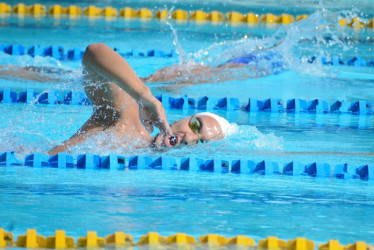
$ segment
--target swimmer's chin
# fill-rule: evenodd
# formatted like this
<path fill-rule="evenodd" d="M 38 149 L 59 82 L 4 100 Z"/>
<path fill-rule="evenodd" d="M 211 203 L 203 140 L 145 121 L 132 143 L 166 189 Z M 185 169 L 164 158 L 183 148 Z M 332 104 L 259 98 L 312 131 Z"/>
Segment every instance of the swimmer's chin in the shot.
<path fill-rule="evenodd" d="M 154 137 L 153 138 L 150 143 L 150 148 L 151 148 L 156 151 L 167 151 L 168 149 L 168 147 L 166 147 L 162 139 L 162 135 L 160 134 L 158 134 Z"/>
<path fill-rule="evenodd" d="M 163 143 L 159 144 L 157 144 L 154 142 L 153 142 L 150 144 L 150 148 L 155 151 L 160 152 L 165 152 L 170 150 L 171 149 L 173 148 L 171 147 L 166 147 Z"/>

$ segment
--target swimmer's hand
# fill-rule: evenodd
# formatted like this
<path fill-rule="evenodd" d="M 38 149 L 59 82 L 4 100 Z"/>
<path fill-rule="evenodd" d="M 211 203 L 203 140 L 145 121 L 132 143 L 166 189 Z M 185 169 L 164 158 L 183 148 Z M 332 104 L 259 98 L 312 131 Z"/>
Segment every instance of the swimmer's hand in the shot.
<path fill-rule="evenodd" d="M 150 90 L 149 92 L 144 93 L 140 96 L 138 101 L 139 105 L 139 114 L 141 122 L 142 122 L 147 130 L 151 133 L 154 131 L 153 125 L 159 128 L 161 133 L 167 135 L 172 135 L 170 127 L 166 117 L 165 110 L 161 102 L 151 94 Z"/>

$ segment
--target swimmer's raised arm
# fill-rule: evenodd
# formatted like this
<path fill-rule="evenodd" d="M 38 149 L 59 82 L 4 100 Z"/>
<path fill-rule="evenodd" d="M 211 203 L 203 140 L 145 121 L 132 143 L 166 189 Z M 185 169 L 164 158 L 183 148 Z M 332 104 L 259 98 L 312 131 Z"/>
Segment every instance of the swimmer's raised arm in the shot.
<path fill-rule="evenodd" d="M 83 142 L 88 138 L 104 130 L 110 129 L 119 135 L 123 133 L 132 138 L 142 139 L 144 143 L 148 143 L 149 135 L 144 127 L 149 131 L 153 131 L 153 125 L 157 126 L 165 136 L 171 134 L 169 125 L 166 119 L 165 111 L 160 101 L 152 95 L 150 90 L 138 77 L 126 61 L 121 56 L 104 44 L 99 43 L 88 46 L 84 54 L 82 61 L 85 71 L 85 78 L 87 81 L 85 84 L 85 92 L 90 99 L 93 105 L 93 114 L 75 134 L 70 138 L 52 149 L 47 153 L 50 155 L 65 151 L 69 148 Z"/>
<path fill-rule="evenodd" d="M 141 119 L 148 130 L 153 131 L 153 125 L 159 128 L 163 133 L 168 134 L 170 133 L 170 128 L 166 118 L 164 107 L 162 105 L 152 94 L 150 90 L 139 78 L 130 66 L 120 55 L 103 43 L 96 43 L 88 46 L 83 57 L 83 64 L 88 73 L 93 73 L 113 82 L 126 92 L 140 104 L 139 114 Z"/>

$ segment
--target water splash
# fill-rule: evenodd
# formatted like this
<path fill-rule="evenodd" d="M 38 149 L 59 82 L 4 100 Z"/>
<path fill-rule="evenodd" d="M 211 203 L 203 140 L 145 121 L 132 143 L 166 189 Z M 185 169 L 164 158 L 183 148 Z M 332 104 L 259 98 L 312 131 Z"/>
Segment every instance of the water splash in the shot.
<path fill-rule="evenodd" d="M 166 17 L 165 21 L 166 23 L 169 27 L 172 32 L 173 45 L 176 47 L 176 52 L 178 56 L 178 59 L 180 63 L 186 63 L 187 61 L 187 54 L 186 52 L 181 45 L 181 44 L 179 41 L 177 30 L 174 28 L 172 22 L 171 23 L 172 16 L 171 16 L 173 11 L 175 7 L 173 7 L 168 11 L 168 15 Z"/>
<path fill-rule="evenodd" d="M 26 155 L 36 151 L 45 153 L 58 143 L 72 136 L 89 116 L 91 112 L 91 107 L 73 107 L 62 105 L 54 107 L 50 105 L 32 104 L 15 104 L 9 105 L 3 104 L 0 106 L 1 112 L 0 118 L 2 121 L 0 124 L 0 152 L 9 151 L 15 151 L 23 157 Z"/>
<path fill-rule="evenodd" d="M 74 133 L 75 133 L 92 112 L 92 107 L 88 106 L 52 105 L 37 104 L 36 101 L 42 94 L 54 90 L 64 90 L 83 91 L 82 78 L 82 74 L 81 70 L 74 70 L 67 73 L 59 75 L 54 82 L 48 82 L 36 85 L 35 81 L 25 80 L 17 77 L 9 82 L 13 86 L 9 86 L 12 90 L 30 88 L 39 93 L 34 101 L 28 104 L 13 104 L 9 105 L 5 104 L 0 104 L 0 152 L 9 151 L 15 151 L 23 157 L 33 152 L 46 152 L 59 142 L 70 137 Z M 38 61 L 38 57 L 34 60 Z M 30 64 L 35 66 L 35 63 Z"/>
<path fill-rule="evenodd" d="M 310 57 L 315 56 L 319 58 L 324 57 L 328 59 L 334 56 L 343 57 L 343 52 L 355 50 L 355 42 L 349 39 L 349 35 L 350 29 L 342 28 L 339 24 L 339 20 L 343 18 L 350 19 L 362 15 L 357 9 L 335 13 L 326 9 L 321 4 L 321 9 L 308 16 L 308 18 L 291 24 L 280 26 L 275 33 L 271 36 L 263 38 L 249 38 L 246 34 L 243 39 L 218 42 L 196 52 L 187 54 L 179 63 L 186 66 L 187 71 L 191 64 L 198 65 L 206 65 L 217 67 L 237 58 L 244 55 L 255 55 L 259 58 L 237 72 L 240 80 L 245 79 L 252 76 L 240 77 L 241 72 L 251 70 L 260 71 L 267 70 L 269 74 L 275 74 L 288 69 L 302 73 L 320 75 L 324 75 L 332 70 L 328 67 L 322 67 L 320 60 L 316 60 L 311 64 Z M 184 52 L 182 47 L 176 38 L 176 49 Z M 221 75 L 227 74 L 229 70 L 222 69 Z M 268 53 L 277 54 L 269 59 Z M 253 77 L 258 77 L 263 75 L 253 74 Z M 172 34 L 176 34 L 175 28 Z"/>
<path fill-rule="evenodd" d="M 29 56 L 30 55 L 15 56 L 2 52 L 0 52 L 0 65 L 16 65 L 21 67 L 26 66 L 50 67 L 59 68 L 64 67 L 66 68 L 60 61 L 52 57 L 37 56 L 33 57 Z"/>

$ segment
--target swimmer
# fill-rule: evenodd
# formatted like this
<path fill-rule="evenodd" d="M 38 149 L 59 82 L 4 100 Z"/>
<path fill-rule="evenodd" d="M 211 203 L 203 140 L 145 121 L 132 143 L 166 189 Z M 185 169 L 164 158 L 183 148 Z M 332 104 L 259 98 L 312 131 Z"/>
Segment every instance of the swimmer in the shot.
<path fill-rule="evenodd" d="M 167 90 L 175 87 L 175 83 L 180 84 L 186 84 L 215 83 L 233 80 L 246 80 L 252 78 L 257 78 L 266 76 L 272 74 L 276 74 L 287 69 L 286 64 L 282 62 L 280 55 L 266 50 L 258 50 L 250 52 L 247 54 L 241 55 L 216 66 L 203 65 L 198 63 L 192 62 L 181 64 L 176 64 L 162 68 L 147 77 L 141 78 L 145 83 L 156 82 L 173 82 L 174 86 L 168 86 Z"/>
<path fill-rule="evenodd" d="M 14 65 L 0 65 L 0 79 L 11 79 L 16 78 L 36 81 L 49 83 L 53 82 L 57 83 L 62 82 L 67 80 L 65 79 L 61 79 L 61 75 L 66 75 L 73 72 L 72 71 L 51 67 L 41 67 L 29 66 L 21 67 Z"/>
<path fill-rule="evenodd" d="M 243 55 L 238 56 L 225 62 L 215 66 L 203 65 L 199 63 L 191 62 L 180 64 L 176 64 L 159 69 L 147 77 L 140 78 L 144 83 L 161 82 L 169 82 L 173 83 L 172 85 L 162 86 L 162 90 L 171 90 L 186 85 L 206 83 L 215 83 L 233 80 L 245 80 L 251 78 L 257 78 L 279 73 L 287 68 L 280 55 L 266 49 L 258 49 Z M 57 83 L 66 82 L 66 76 L 74 76 L 73 71 L 50 67 L 27 66 L 23 67 L 12 65 L 0 65 L 0 78 L 5 79 L 10 79 L 14 77 L 42 82 L 55 82 Z"/>
<path fill-rule="evenodd" d="M 139 78 L 127 62 L 117 53 L 106 45 L 101 43 L 88 45 L 82 60 L 85 77 L 85 91 L 93 105 L 93 113 L 83 126 L 69 139 L 49 151 L 50 156 L 67 150 L 68 148 L 83 142 L 88 138 L 102 131 L 108 131 L 122 137 L 125 133 L 127 140 L 139 142 L 136 147 L 168 148 L 207 142 L 224 138 L 229 133 L 230 124 L 227 120 L 217 115 L 207 112 L 200 113 L 177 121 L 170 126 L 167 120 L 164 108 L 159 100 L 153 96 L 150 90 Z M 162 131 L 154 137 L 149 134 L 153 132 L 154 125 Z"/>

